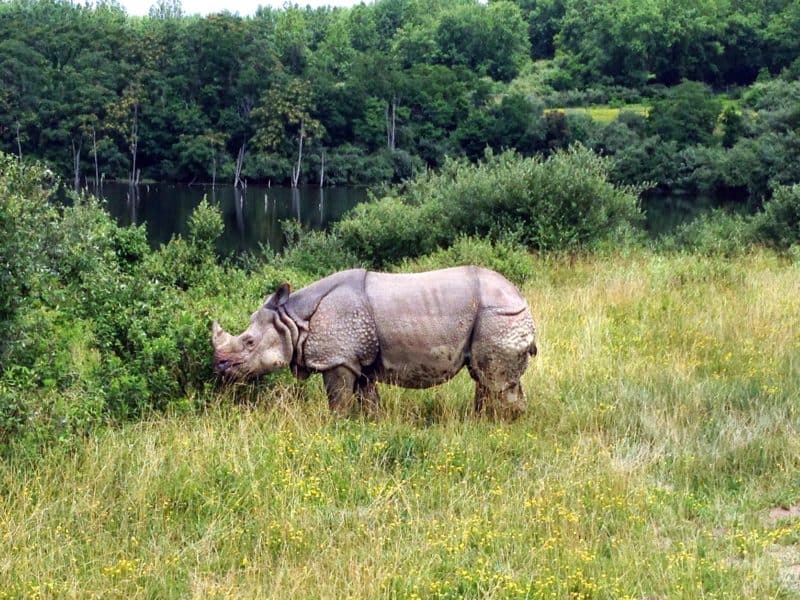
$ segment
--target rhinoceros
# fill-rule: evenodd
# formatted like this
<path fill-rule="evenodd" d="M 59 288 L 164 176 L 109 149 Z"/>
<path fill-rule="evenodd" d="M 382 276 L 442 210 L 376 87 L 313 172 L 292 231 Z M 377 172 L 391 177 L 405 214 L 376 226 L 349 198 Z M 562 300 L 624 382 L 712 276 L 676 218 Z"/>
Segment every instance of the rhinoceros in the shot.
<path fill-rule="evenodd" d="M 313 373 L 321 373 L 331 410 L 348 414 L 356 397 L 367 411 L 377 411 L 379 400 L 376 383 L 381 382 L 408 388 L 428 388 L 453 378 L 465 365 L 476 384 L 474 407 L 478 414 L 490 407 L 492 411 L 517 416 L 524 410 L 525 402 L 520 380 L 530 356 L 536 355 L 535 326 L 527 303 L 519 290 L 499 273 L 472 265 L 412 274 L 394 274 L 355 269 L 335 273 L 292 293 L 288 284 L 281 285 L 251 317 L 249 327 L 238 336 L 229 335 L 215 321 L 212 326 L 215 371 L 226 380 L 242 380 L 287 367 L 301 380 Z"/>

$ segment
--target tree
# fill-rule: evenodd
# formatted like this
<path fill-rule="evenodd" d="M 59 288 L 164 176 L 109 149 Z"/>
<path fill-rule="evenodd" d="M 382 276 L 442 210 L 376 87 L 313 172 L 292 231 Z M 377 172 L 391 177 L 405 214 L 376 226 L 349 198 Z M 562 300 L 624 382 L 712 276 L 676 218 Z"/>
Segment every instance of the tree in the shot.
<path fill-rule="evenodd" d="M 693 144 L 706 144 L 711 142 L 718 117 L 721 110 L 721 102 L 703 83 L 687 81 L 671 89 L 665 97 L 654 102 L 649 115 L 650 130 L 666 140 L 673 140 L 680 146 L 687 146 Z"/>
<path fill-rule="evenodd" d="M 449 66 L 462 65 L 498 80 L 509 81 L 515 77 L 523 63 L 529 58 L 530 46 L 527 34 L 527 27 L 519 7 L 509 2 L 495 2 L 487 6 L 470 4 L 460 5 L 441 16 L 435 33 L 438 49 L 439 62 Z"/>
<path fill-rule="evenodd" d="M 519 5 L 528 24 L 529 39 L 531 47 L 531 58 L 536 59 L 548 59 L 553 57 L 555 53 L 554 40 L 561 27 L 561 20 L 564 16 L 566 0 L 519 0 L 515 3 Z"/>
<path fill-rule="evenodd" d="M 279 148 L 289 140 L 297 140 L 297 160 L 293 168 L 291 177 L 292 187 L 298 187 L 301 170 L 304 144 L 307 139 L 320 135 L 322 131 L 321 124 L 313 115 L 311 87 L 308 81 L 293 78 L 285 82 L 278 82 L 265 93 L 259 104 L 253 111 L 253 118 L 256 125 L 255 146 L 265 150 L 274 150 Z"/>
<path fill-rule="evenodd" d="M 143 86 L 137 82 L 131 82 L 124 90 L 121 97 L 107 106 L 109 128 L 119 134 L 128 148 L 131 157 L 129 179 L 130 184 L 137 184 L 139 179 L 139 172 L 137 168 L 137 158 L 139 145 L 140 111 L 145 96 Z"/>
<path fill-rule="evenodd" d="M 8 146 L 12 147 L 21 160 L 24 146 L 31 137 L 31 133 L 37 121 L 36 117 L 37 105 L 43 94 L 46 64 L 45 57 L 33 47 L 22 40 L 0 36 L 0 81 L 4 82 L 0 89 L 0 139 L 8 140 Z"/>
<path fill-rule="evenodd" d="M 212 179 L 212 185 L 216 185 L 216 178 L 219 159 L 225 149 L 226 137 L 222 132 L 207 131 L 200 134 L 190 135 L 181 135 L 174 148 L 179 164 L 179 176 L 188 177 L 193 181 L 199 176 L 210 174 Z"/>
<path fill-rule="evenodd" d="M 303 11 L 288 4 L 277 18 L 275 26 L 275 42 L 279 57 L 283 65 L 293 74 L 300 75 L 304 72 L 309 54 L 309 33 L 307 23 Z"/>

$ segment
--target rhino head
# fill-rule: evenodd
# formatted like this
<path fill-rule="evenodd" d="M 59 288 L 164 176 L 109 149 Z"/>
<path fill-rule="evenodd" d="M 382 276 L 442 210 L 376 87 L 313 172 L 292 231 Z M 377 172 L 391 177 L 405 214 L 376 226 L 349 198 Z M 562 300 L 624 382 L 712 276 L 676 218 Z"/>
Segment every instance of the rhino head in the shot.
<path fill-rule="evenodd" d="M 251 317 L 249 327 L 239 335 L 232 335 L 224 331 L 216 320 L 212 325 L 212 345 L 214 350 L 213 361 L 215 372 L 227 379 L 240 380 L 252 378 L 289 366 L 294 352 L 293 329 L 286 319 L 281 317 L 278 310 L 288 299 L 290 292 L 289 284 L 282 284 Z"/>

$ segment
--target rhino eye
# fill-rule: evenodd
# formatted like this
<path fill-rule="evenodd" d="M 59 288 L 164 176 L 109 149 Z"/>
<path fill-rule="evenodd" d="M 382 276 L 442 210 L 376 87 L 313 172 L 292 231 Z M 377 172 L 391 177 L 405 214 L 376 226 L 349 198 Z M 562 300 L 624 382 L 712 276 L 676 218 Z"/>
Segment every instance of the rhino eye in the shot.
<path fill-rule="evenodd" d="M 246 348 L 251 349 L 254 347 L 256 342 L 254 338 L 250 337 L 248 337 L 243 340 L 243 342 Z"/>

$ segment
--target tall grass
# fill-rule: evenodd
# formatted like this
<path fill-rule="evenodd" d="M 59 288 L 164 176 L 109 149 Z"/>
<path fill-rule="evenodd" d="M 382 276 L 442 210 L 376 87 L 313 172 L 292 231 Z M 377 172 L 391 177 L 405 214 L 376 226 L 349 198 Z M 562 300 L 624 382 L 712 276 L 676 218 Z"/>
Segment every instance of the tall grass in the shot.
<path fill-rule="evenodd" d="M 798 395 L 800 388 L 800 266 L 761 251 L 732 259 L 636 252 L 623 257 L 534 258 L 533 275 L 524 286 L 541 330 L 540 353 L 523 379 L 530 401 L 528 415 L 513 424 L 475 420 L 470 412 L 471 381 L 464 375 L 447 385 L 421 392 L 383 387 L 384 415 L 378 421 L 331 419 L 318 381 L 252 391 L 243 386 L 225 391 L 205 414 L 163 416 L 105 431 L 37 458 L 14 457 L 0 466 L 0 597 L 40 597 L 509 598 L 771 598 L 797 595 L 796 563 L 800 563 L 800 522 L 778 520 L 770 510 L 800 501 Z"/>

